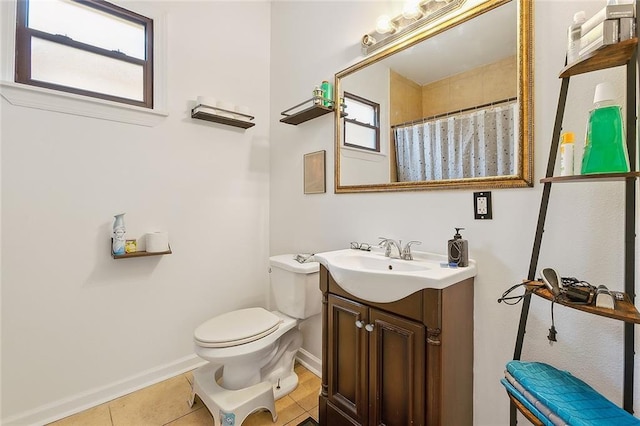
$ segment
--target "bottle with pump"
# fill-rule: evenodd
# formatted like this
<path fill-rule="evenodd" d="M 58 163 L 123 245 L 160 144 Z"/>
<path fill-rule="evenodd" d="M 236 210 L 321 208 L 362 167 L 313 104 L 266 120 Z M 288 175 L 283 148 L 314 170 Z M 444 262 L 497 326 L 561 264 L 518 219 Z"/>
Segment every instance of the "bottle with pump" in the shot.
<path fill-rule="evenodd" d="M 574 173 L 574 144 L 575 134 L 572 132 L 567 132 L 562 134 L 561 138 L 560 153 L 561 159 L 560 176 L 572 176 Z"/>
<path fill-rule="evenodd" d="M 460 230 L 464 230 L 464 228 L 453 228 L 456 230 L 456 234 L 454 235 L 453 239 L 448 240 L 448 261 L 450 266 L 467 267 L 469 262 L 468 255 L 468 241 L 462 238 L 461 234 L 459 232 Z"/>
<path fill-rule="evenodd" d="M 624 136 L 621 107 L 614 103 L 615 93 L 610 82 L 597 84 L 594 97 L 594 108 L 589 114 L 581 172 L 583 174 L 629 172 L 630 168 L 628 154 Z"/>
<path fill-rule="evenodd" d="M 571 64 L 577 61 L 579 58 L 581 31 L 582 24 L 586 21 L 586 16 L 584 11 L 579 11 L 574 14 L 573 21 L 572 25 L 569 26 L 568 31 L 567 54 L 567 65 Z"/>

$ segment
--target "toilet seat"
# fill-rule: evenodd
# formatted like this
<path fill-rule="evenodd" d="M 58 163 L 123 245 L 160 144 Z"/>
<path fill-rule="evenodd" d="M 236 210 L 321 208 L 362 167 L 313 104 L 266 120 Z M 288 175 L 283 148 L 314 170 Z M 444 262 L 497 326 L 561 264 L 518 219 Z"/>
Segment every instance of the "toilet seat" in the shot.
<path fill-rule="evenodd" d="M 198 346 L 206 348 L 225 348 L 249 343 L 260 339 L 272 333 L 278 329 L 283 321 L 282 318 L 262 308 L 247 308 L 226 313 L 213 318 L 200 325 L 194 332 L 194 338 Z"/>

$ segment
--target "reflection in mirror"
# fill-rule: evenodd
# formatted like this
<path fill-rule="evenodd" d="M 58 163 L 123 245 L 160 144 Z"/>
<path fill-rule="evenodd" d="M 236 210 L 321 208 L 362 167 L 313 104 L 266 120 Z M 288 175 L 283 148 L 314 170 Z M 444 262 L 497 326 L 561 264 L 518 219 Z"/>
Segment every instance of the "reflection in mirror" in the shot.
<path fill-rule="evenodd" d="M 336 75 L 336 86 L 341 96 L 349 96 L 378 106 L 379 150 L 364 149 L 349 143 L 354 128 L 361 123 L 346 109 L 347 116 L 336 120 L 336 192 L 386 191 L 443 188 L 517 187 L 532 186 L 532 166 L 530 69 L 531 43 L 530 0 L 489 0 L 415 37 L 368 58 Z"/>

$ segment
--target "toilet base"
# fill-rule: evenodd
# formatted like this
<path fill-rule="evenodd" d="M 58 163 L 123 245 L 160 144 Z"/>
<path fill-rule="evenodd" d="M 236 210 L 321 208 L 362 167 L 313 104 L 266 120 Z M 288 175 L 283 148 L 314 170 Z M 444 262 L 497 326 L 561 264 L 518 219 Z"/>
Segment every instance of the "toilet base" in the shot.
<path fill-rule="evenodd" d="M 298 379 L 297 375 L 292 371 L 274 384 L 269 381 L 264 381 L 249 387 L 237 390 L 227 390 L 220 386 L 218 382 L 222 376 L 223 365 L 209 363 L 197 369 L 193 373 L 192 395 L 189 402 L 192 407 L 197 394 L 211 413 L 214 419 L 214 425 L 229 426 L 240 426 L 247 417 L 254 412 L 263 409 L 270 411 L 273 421 L 277 421 L 277 413 L 275 409 L 275 400 L 291 392 L 297 387 Z"/>

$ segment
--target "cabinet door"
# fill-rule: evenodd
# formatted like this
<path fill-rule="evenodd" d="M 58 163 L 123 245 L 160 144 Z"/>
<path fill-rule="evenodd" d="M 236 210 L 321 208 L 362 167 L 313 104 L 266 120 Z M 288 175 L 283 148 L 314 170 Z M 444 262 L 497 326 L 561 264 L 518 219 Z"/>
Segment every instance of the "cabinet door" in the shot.
<path fill-rule="evenodd" d="M 364 328 L 360 328 L 356 325 L 356 321 L 363 326 L 367 317 L 367 306 L 332 295 L 328 296 L 328 349 L 327 353 L 328 361 L 328 400 L 345 413 L 352 417 L 358 423 L 365 426 L 368 422 L 367 407 L 368 366 L 366 344 L 367 333 Z"/>
<path fill-rule="evenodd" d="M 370 365 L 369 386 L 370 424 L 392 426 L 424 425 L 425 413 L 424 403 L 425 389 L 425 332 L 422 324 L 370 308 L 368 329 L 374 328 L 369 334 Z"/>

